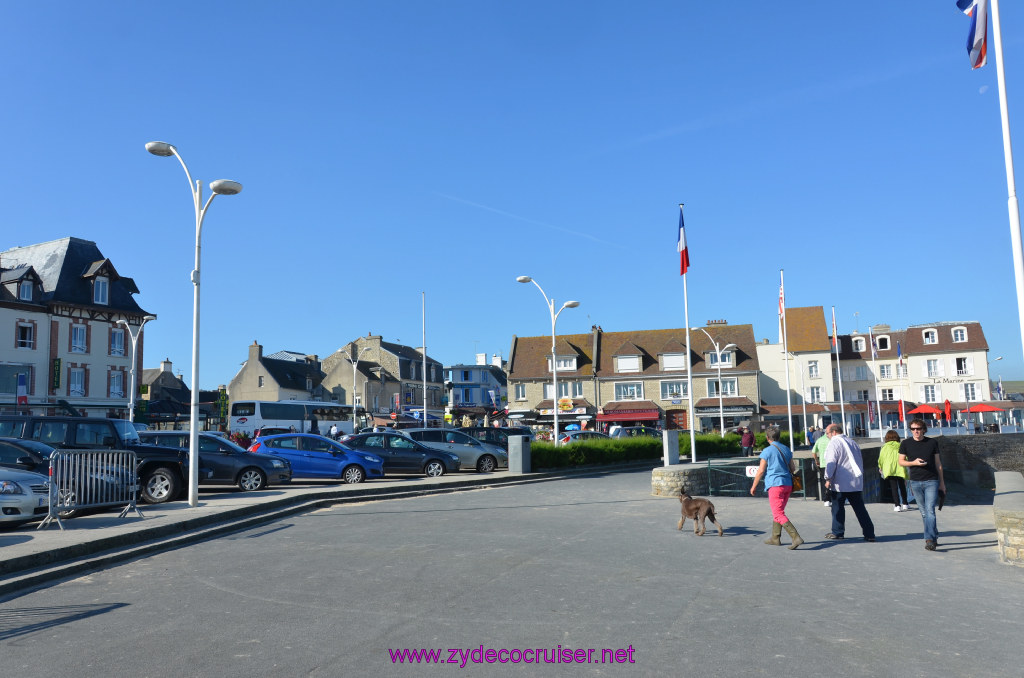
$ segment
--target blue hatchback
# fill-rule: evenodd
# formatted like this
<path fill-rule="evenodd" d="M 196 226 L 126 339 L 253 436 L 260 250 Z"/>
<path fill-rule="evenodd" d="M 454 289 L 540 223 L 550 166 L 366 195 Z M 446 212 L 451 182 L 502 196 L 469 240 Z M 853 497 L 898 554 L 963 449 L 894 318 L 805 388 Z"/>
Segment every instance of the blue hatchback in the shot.
<path fill-rule="evenodd" d="M 367 478 L 384 478 L 383 460 L 377 455 L 354 450 L 327 438 L 315 434 L 289 433 L 257 437 L 248 452 L 259 454 L 269 454 L 286 458 L 291 464 L 293 478 L 339 479 L 346 483 L 361 483 Z"/>

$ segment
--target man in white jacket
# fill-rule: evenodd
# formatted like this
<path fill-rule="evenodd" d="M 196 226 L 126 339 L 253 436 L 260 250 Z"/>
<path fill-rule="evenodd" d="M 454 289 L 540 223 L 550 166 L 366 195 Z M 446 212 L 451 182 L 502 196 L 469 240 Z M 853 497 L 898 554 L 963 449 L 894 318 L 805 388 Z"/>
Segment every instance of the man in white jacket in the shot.
<path fill-rule="evenodd" d="M 831 424 L 825 429 L 829 440 L 825 455 L 825 471 L 826 485 L 835 491 L 831 504 L 832 520 L 831 532 L 825 535 L 825 539 L 843 539 L 845 532 L 845 504 L 848 500 L 861 527 L 865 541 L 875 542 L 874 527 L 863 501 L 863 467 L 862 454 L 858 445 L 842 432 L 842 427 L 837 424 Z"/>

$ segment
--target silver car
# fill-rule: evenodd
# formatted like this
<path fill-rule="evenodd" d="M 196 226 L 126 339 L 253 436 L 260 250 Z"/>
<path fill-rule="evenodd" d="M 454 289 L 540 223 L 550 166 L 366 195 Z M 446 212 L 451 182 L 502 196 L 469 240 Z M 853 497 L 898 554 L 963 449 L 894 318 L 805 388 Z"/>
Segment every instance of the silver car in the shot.
<path fill-rule="evenodd" d="M 0 472 L 0 525 L 16 525 L 43 518 L 49 513 L 49 477 L 38 473 L 2 468 Z"/>
<path fill-rule="evenodd" d="M 442 428 L 408 428 L 397 431 L 430 448 L 451 452 L 458 456 L 463 469 L 475 468 L 479 472 L 491 472 L 499 468 L 508 468 L 508 453 L 498 446 L 483 442 L 458 430 Z"/>

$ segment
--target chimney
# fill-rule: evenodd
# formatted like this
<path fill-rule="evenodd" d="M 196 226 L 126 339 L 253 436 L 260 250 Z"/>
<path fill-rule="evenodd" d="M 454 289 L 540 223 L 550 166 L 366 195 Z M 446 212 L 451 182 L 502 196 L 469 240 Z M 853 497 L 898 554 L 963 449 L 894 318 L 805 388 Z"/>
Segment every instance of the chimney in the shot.
<path fill-rule="evenodd" d="M 475 365 L 486 365 L 486 353 L 476 353 L 475 356 Z"/>
<path fill-rule="evenodd" d="M 491 365 L 501 368 L 503 361 L 501 357 L 497 354 L 493 354 L 492 358 Z"/>
<path fill-rule="evenodd" d="M 263 355 L 263 347 L 254 340 L 253 344 L 249 346 L 248 361 L 254 364 L 261 362 Z"/>
<path fill-rule="evenodd" d="M 165 372 L 170 373 L 172 372 L 172 363 L 168 357 L 163 361 L 161 361 L 160 366 L 161 372 Z"/>

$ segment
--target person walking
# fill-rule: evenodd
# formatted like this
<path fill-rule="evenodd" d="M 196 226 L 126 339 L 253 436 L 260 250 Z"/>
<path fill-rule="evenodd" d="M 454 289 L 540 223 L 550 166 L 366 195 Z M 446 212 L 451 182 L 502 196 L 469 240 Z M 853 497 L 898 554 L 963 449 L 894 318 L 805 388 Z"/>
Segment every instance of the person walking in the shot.
<path fill-rule="evenodd" d="M 748 427 L 744 427 L 740 442 L 742 453 L 744 457 L 749 457 L 753 456 L 753 449 L 755 445 L 755 437 Z"/>
<path fill-rule="evenodd" d="M 825 481 L 825 453 L 828 445 L 829 439 L 826 435 L 820 434 L 815 441 L 812 451 L 812 458 L 818 478 L 819 488 L 819 494 L 825 507 L 830 507 L 831 503 L 830 499 L 831 493 Z"/>
<path fill-rule="evenodd" d="M 771 536 L 763 543 L 771 545 L 781 545 L 781 533 L 784 528 L 792 541 L 788 549 L 793 550 L 805 542 L 785 513 L 785 508 L 792 493 L 792 485 L 793 461 L 792 452 L 778 441 L 779 435 L 778 429 L 772 427 L 765 430 L 768 444 L 760 455 L 760 463 L 749 493 L 754 496 L 760 480 L 764 477 L 773 519 Z"/>
<path fill-rule="evenodd" d="M 331 439 L 337 439 L 338 435 L 338 429 L 337 424 L 332 424 L 329 430 L 329 434 Z"/>
<path fill-rule="evenodd" d="M 880 450 L 878 460 L 878 469 L 883 480 L 888 478 L 894 502 L 894 511 L 901 512 L 909 510 L 906 485 L 907 470 L 899 464 L 900 436 L 895 430 L 891 430 L 886 433 L 883 445 Z"/>
<path fill-rule="evenodd" d="M 926 550 L 935 551 L 938 537 L 935 510 L 937 500 L 940 493 L 944 494 L 946 490 L 942 466 L 937 441 L 924 435 L 928 427 L 923 419 L 917 418 L 910 423 L 912 438 L 904 440 L 900 443 L 898 463 L 901 467 L 909 469 L 909 480 L 911 489 L 917 501 L 923 522 L 925 545 Z"/>
<path fill-rule="evenodd" d="M 826 487 L 833 490 L 831 507 L 832 517 L 832 530 L 825 535 L 825 539 L 843 539 L 845 534 L 845 505 L 848 500 L 861 527 L 865 541 L 872 542 L 876 541 L 874 527 L 863 501 L 863 463 L 861 450 L 854 440 L 843 434 L 842 426 L 832 423 L 825 430 L 829 440 L 825 456 L 825 469 Z"/>

